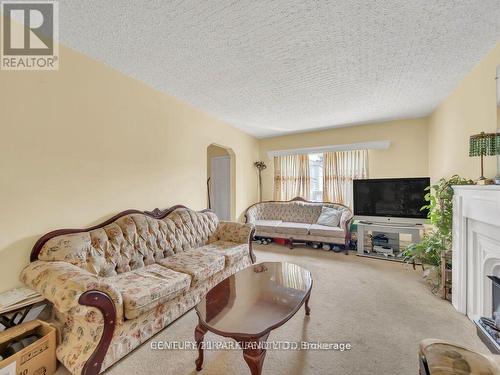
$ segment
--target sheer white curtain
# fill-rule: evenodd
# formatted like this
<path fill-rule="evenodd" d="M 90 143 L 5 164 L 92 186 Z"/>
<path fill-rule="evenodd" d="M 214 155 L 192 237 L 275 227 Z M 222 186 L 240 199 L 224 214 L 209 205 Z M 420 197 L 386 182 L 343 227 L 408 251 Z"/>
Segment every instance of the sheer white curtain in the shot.
<path fill-rule="evenodd" d="M 324 166 L 323 171 L 324 175 L 323 182 L 323 201 L 330 202 L 340 203 L 352 208 L 353 206 L 353 199 L 352 192 L 354 179 L 368 178 L 368 150 L 353 150 L 351 151 L 345 151 L 325 153 L 323 158 L 324 162 Z"/>
<path fill-rule="evenodd" d="M 284 156 L 278 156 L 274 158 L 275 176 L 275 185 L 274 196 L 275 200 L 289 200 L 297 197 L 301 197 L 308 200 L 310 196 L 310 184 L 309 161 L 308 155 L 286 155 Z"/>

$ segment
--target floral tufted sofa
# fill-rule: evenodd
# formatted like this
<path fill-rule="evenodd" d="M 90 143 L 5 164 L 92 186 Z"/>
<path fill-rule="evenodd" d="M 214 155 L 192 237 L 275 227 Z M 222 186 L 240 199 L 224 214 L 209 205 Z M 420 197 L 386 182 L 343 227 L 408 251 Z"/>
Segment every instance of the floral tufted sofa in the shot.
<path fill-rule="evenodd" d="M 495 354 L 485 355 L 471 349 L 452 343 L 435 339 L 426 339 L 420 342 L 419 349 L 419 353 L 420 375 L 448 375 L 452 374 L 459 375 L 470 375 L 474 374 L 483 375 L 500 375 L 500 356 Z"/>
<path fill-rule="evenodd" d="M 293 241 L 308 241 L 332 243 L 343 245 L 347 247 L 347 242 L 350 237 L 350 225 L 353 218 L 353 213 L 349 208 L 341 204 L 322 202 L 310 202 L 298 197 L 290 201 L 269 201 L 257 203 L 249 207 L 245 214 L 247 223 L 255 224 L 257 236 L 275 238 L 285 238 L 290 240 L 290 246 L 293 246 Z M 321 213 L 324 206 L 331 207 L 341 211 L 340 223 L 338 227 L 334 227 L 322 225 L 316 223 Z"/>
<path fill-rule="evenodd" d="M 209 211 L 195 212 L 180 205 L 168 210 L 148 212 L 130 210 L 117 215 L 103 224 L 84 230 L 58 230 L 43 236 L 34 246 L 30 264 L 21 272 L 21 280 L 28 286 L 36 290 L 53 303 L 53 322 L 57 326 L 60 337 L 57 348 L 57 357 L 72 374 L 98 374 L 195 306 L 214 285 L 255 261 L 251 246 L 253 231 L 252 225 L 229 222 L 220 222 L 215 214 Z"/>

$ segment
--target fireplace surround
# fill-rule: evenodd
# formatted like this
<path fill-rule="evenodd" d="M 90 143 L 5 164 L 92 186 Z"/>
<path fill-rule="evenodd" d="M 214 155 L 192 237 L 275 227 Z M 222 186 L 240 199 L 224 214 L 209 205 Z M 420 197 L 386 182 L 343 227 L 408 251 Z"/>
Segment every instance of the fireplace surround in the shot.
<path fill-rule="evenodd" d="M 491 275 L 487 278 L 491 280 L 492 290 L 492 307 L 491 316 L 480 317 L 479 319 L 474 320 L 477 330 L 478 335 L 490 350 L 492 352 L 496 354 L 500 354 L 500 278 Z"/>
<path fill-rule="evenodd" d="M 473 321 L 477 322 L 481 317 L 492 318 L 493 305 L 493 283 L 489 276 L 500 278 L 500 186 L 458 186 L 454 187 L 455 194 L 453 200 L 453 259 L 452 282 L 452 304 L 460 312 L 466 315 Z"/>

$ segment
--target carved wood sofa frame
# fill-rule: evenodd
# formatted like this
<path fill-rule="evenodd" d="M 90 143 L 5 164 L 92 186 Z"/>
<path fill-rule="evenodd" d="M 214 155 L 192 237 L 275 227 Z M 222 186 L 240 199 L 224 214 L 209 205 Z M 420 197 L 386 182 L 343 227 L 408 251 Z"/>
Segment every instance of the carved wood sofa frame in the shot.
<path fill-rule="evenodd" d="M 101 338 L 94 351 L 89 358 L 83 368 L 82 375 L 95 375 L 99 374 L 107 351 L 111 343 L 116 325 L 116 310 L 112 299 L 107 294 L 97 290 L 90 290 L 83 293 L 79 298 L 78 303 L 87 306 L 97 308 L 102 314 L 104 318 L 104 328 Z M 39 238 L 32 249 L 30 257 L 30 262 L 38 260 L 38 256 L 46 242 L 52 238 L 62 235 L 85 232 L 101 228 L 112 223 L 121 217 L 132 214 L 142 214 L 152 218 L 161 220 L 174 211 L 181 208 L 188 209 L 185 205 L 176 205 L 163 210 L 156 208 L 152 211 L 142 211 L 134 209 L 125 210 L 117 214 L 105 221 L 92 227 L 80 229 L 61 229 L 52 231 Z M 256 258 L 252 248 L 252 240 L 255 232 L 255 228 L 250 232 L 249 243 L 249 253 L 252 263 L 255 263 Z M 210 208 L 199 212 L 211 212 Z"/>

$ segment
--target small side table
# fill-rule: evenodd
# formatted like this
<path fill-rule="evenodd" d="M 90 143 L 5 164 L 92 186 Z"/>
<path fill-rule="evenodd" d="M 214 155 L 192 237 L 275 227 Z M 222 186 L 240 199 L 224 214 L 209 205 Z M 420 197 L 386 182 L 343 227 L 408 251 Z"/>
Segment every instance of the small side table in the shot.
<path fill-rule="evenodd" d="M 451 265 L 452 259 L 452 252 L 448 250 L 441 253 L 441 275 L 440 292 L 442 299 L 446 300 L 451 301 L 452 279 L 452 269 Z"/>
<path fill-rule="evenodd" d="M 6 307 L 0 310 L 0 324 L 4 326 L 6 330 L 7 329 L 22 323 L 26 318 L 29 312 L 34 308 L 49 303 L 43 296 L 37 296 L 21 302 L 11 306 Z"/>

